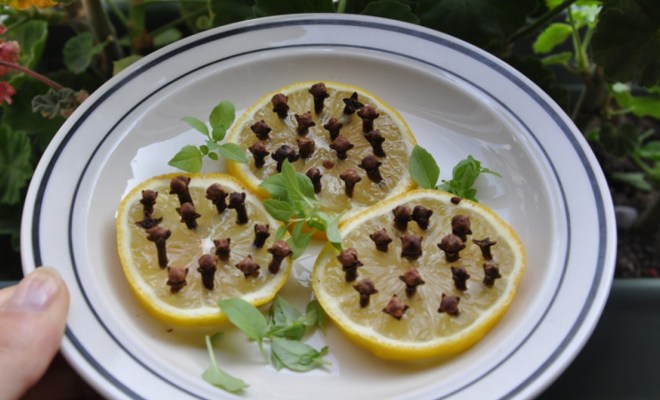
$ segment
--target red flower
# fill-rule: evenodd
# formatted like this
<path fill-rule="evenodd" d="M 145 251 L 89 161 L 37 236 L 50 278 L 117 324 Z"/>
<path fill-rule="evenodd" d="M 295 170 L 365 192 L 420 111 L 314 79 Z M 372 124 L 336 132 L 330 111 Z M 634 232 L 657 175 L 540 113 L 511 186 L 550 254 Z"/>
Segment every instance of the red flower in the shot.
<path fill-rule="evenodd" d="M 12 100 L 11 96 L 15 95 L 16 93 L 15 89 L 8 83 L 6 82 L 0 81 L 0 105 L 4 102 L 11 105 L 12 104 Z"/>
<path fill-rule="evenodd" d="M 14 64 L 18 62 L 20 53 L 20 47 L 18 42 L 14 41 L 4 42 L 0 38 L 0 60 Z M 0 76 L 6 74 L 9 70 L 9 68 L 0 65 Z"/>

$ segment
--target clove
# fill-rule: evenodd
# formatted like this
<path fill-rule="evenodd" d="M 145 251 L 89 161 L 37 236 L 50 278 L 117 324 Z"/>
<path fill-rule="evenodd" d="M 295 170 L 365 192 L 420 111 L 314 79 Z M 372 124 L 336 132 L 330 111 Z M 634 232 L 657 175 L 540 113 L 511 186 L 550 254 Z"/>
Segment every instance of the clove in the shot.
<path fill-rule="evenodd" d="M 392 241 L 392 239 L 387 232 L 386 228 L 381 228 L 383 229 L 374 232 L 369 235 L 370 239 L 375 243 L 377 250 L 384 252 L 388 252 L 388 246 Z"/>
<path fill-rule="evenodd" d="M 402 245 L 401 250 L 401 257 L 404 257 L 410 260 L 417 260 L 422 254 L 422 236 L 418 236 L 413 234 L 404 234 L 401 238 Z"/>
<path fill-rule="evenodd" d="M 258 168 L 262 168 L 265 164 L 265 158 L 270 154 L 266 147 L 263 143 L 258 141 L 256 142 L 247 149 L 253 155 L 254 159 L 255 167 Z"/>
<path fill-rule="evenodd" d="M 368 132 L 364 135 L 369 144 L 372 146 L 372 150 L 374 154 L 379 157 L 386 157 L 386 154 L 383 149 L 382 145 L 385 139 L 382 135 L 378 129 L 373 129 Z"/>
<path fill-rule="evenodd" d="M 254 230 L 255 238 L 254 236 L 253 246 L 257 248 L 261 248 L 264 246 L 266 239 L 270 236 L 269 229 L 269 225 L 265 224 L 254 224 Z"/>
<path fill-rule="evenodd" d="M 269 264 L 268 269 L 270 273 L 275 274 L 281 269 L 281 264 L 285 257 L 291 256 L 293 253 L 290 248 L 286 242 L 287 241 L 279 240 L 274 242 L 272 246 L 267 251 L 272 255 L 272 259 Z"/>
<path fill-rule="evenodd" d="M 414 268 L 408 268 L 404 273 L 404 274 L 399 276 L 399 279 L 405 283 L 406 287 L 406 293 L 408 297 L 413 296 L 416 292 L 416 288 L 421 285 L 426 284 L 422 277 L 418 269 Z"/>
<path fill-rule="evenodd" d="M 463 291 L 467 290 L 466 282 L 470 277 L 465 268 L 461 266 L 451 266 L 452 278 L 456 289 Z"/>
<path fill-rule="evenodd" d="M 462 201 L 461 197 L 457 196 L 452 196 L 450 200 L 452 204 L 457 205 Z"/>
<path fill-rule="evenodd" d="M 158 196 L 158 192 L 153 190 L 142 190 L 141 194 L 142 196 L 140 202 L 143 206 L 143 213 L 145 218 L 149 218 L 153 214 L 157 196 Z"/>
<path fill-rule="evenodd" d="M 345 170 L 340 176 L 340 178 L 345 184 L 345 195 L 352 199 L 354 192 L 354 188 L 357 183 L 363 179 L 359 175 L 353 168 Z"/>
<path fill-rule="evenodd" d="M 486 286 L 490 287 L 494 286 L 495 280 L 502 277 L 500 273 L 499 266 L 496 262 L 488 261 L 483 264 L 484 276 L 483 282 Z"/>
<path fill-rule="evenodd" d="M 179 201 L 180 205 L 183 205 L 185 203 L 189 203 L 194 204 L 190 194 L 188 186 L 191 179 L 188 177 L 180 175 L 175 177 L 171 179 L 170 184 L 170 194 L 177 194 Z"/>
<path fill-rule="evenodd" d="M 329 147 L 335 151 L 338 159 L 342 160 L 346 160 L 348 151 L 354 148 L 354 145 L 347 139 L 343 136 L 340 135 L 332 141 Z"/>
<path fill-rule="evenodd" d="M 460 298 L 457 296 L 447 296 L 443 292 L 440 305 L 438 311 L 440 313 L 446 313 L 453 316 L 457 316 L 459 313 L 458 304 L 459 306 Z"/>
<path fill-rule="evenodd" d="M 245 204 L 246 194 L 245 192 L 232 192 L 229 196 L 229 202 L 227 207 L 231 209 L 235 209 L 237 213 L 237 218 L 236 223 L 240 225 L 244 224 L 248 222 L 248 216 Z"/>
<path fill-rule="evenodd" d="M 470 218 L 466 215 L 457 215 L 452 218 L 451 223 L 452 229 L 452 233 L 460 238 L 463 242 L 467 242 L 467 235 L 472 234 L 471 227 Z"/>
<path fill-rule="evenodd" d="M 253 124 L 250 128 L 255 135 L 256 135 L 258 139 L 264 141 L 269 139 L 269 134 L 272 130 L 264 120 L 260 120 Z"/>
<path fill-rule="evenodd" d="M 340 122 L 337 118 L 333 117 L 331 117 L 323 127 L 327 130 L 328 130 L 330 136 L 330 140 L 332 141 L 338 137 L 340 133 L 340 129 L 343 127 L 343 123 Z"/>
<path fill-rule="evenodd" d="M 424 230 L 428 229 L 429 225 L 429 220 L 433 213 L 433 211 L 421 205 L 416 205 L 413 210 L 411 219 L 417 223 L 420 229 Z"/>
<path fill-rule="evenodd" d="M 180 222 L 184 222 L 186 224 L 187 228 L 191 230 L 195 230 L 198 226 L 196 220 L 202 216 L 197 213 L 193 204 L 188 202 L 181 204 L 181 207 L 176 209 L 180 216 Z"/>
<path fill-rule="evenodd" d="M 224 238 L 222 239 L 215 239 L 213 242 L 216 250 L 215 251 L 216 256 L 221 260 L 225 261 L 229 259 L 231 249 L 230 248 L 231 238 Z"/>
<path fill-rule="evenodd" d="M 373 121 L 380 116 L 374 107 L 370 105 L 366 105 L 357 111 L 358 116 L 362 119 L 363 123 L 362 128 L 363 132 L 367 133 L 374 130 L 374 126 Z"/>
<path fill-rule="evenodd" d="M 188 272 L 188 268 L 178 267 L 167 267 L 168 279 L 166 283 L 170 288 L 170 293 L 178 293 L 183 287 L 187 285 L 186 278 Z"/>
<path fill-rule="evenodd" d="M 359 293 L 359 303 L 361 308 L 364 308 L 368 306 L 370 301 L 370 296 L 374 294 L 378 293 L 373 282 L 367 278 L 362 280 L 352 287 Z"/>
<path fill-rule="evenodd" d="M 316 125 L 314 121 L 310 112 L 309 111 L 302 114 L 295 114 L 295 118 L 298 125 L 296 129 L 298 135 L 303 136 L 308 134 L 309 128 Z"/>
<path fill-rule="evenodd" d="M 380 172 L 379 167 L 383 164 L 373 155 L 369 155 L 364 157 L 358 167 L 365 170 L 368 178 L 372 181 L 376 183 L 382 182 L 383 178 Z"/>
<path fill-rule="evenodd" d="M 459 252 L 465 248 L 465 244 L 463 242 L 460 237 L 459 237 L 454 234 L 448 234 L 442 238 L 440 243 L 436 244 L 438 248 L 445 252 L 445 257 L 447 262 L 452 262 L 457 261 L 460 257 Z"/>
<path fill-rule="evenodd" d="M 166 250 L 166 240 L 171 236 L 171 231 L 159 225 L 154 227 L 147 230 L 147 239 L 155 243 L 157 251 L 158 264 L 161 269 L 167 267 L 168 261 Z"/>
<path fill-rule="evenodd" d="M 398 296 L 394 294 L 386 306 L 382 311 L 388 314 L 398 320 L 402 318 L 405 312 L 410 306 L 404 304 L 398 297 Z"/>
<path fill-rule="evenodd" d="M 346 115 L 351 115 L 353 114 L 364 106 L 363 104 L 358 101 L 358 94 L 359 93 L 355 92 L 349 97 L 351 98 L 344 98 L 343 101 L 345 105 L 343 112 Z"/>
<path fill-rule="evenodd" d="M 234 266 L 241 271 L 246 279 L 250 277 L 257 277 L 259 274 L 260 266 L 254 261 L 250 255 L 246 257 Z"/>
<path fill-rule="evenodd" d="M 206 188 L 206 199 L 210 200 L 216 207 L 219 214 L 225 211 L 227 207 L 225 199 L 228 197 L 228 194 L 220 184 L 215 183 Z"/>
<path fill-rule="evenodd" d="M 394 224 L 397 229 L 404 232 L 407 228 L 408 222 L 412 219 L 411 210 L 408 206 L 400 205 L 392 210 L 394 217 Z"/>
<path fill-rule="evenodd" d="M 202 283 L 205 288 L 209 290 L 214 290 L 214 277 L 217 270 L 217 260 L 215 256 L 208 254 L 206 254 L 201 256 L 198 260 L 198 266 L 197 271 L 200 272 L 202 279 Z"/>
<path fill-rule="evenodd" d="M 313 96 L 314 100 L 314 107 L 316 114 L 320 114 L 323 109 L 324 105 L 324 100 L 329 97 L 329 94 L 326 87 L 324 83 L 320 82 L 312 85 L 308 92 Z"/>
<path fill-rule="evenodd" d="M 480 248 L 482 255 L 485 260 L 492 260 L 493 258 L 491 250 L 491 247 L 496 244 L 498 243 L 490 240 L 490 237 L 486 237 L 486 238 L 482 240 L 478 240 L 474 239 L 471 241 L 475 244 Z"/>
<path fill-rule="evenodd" d="M 299 152 L 299 156 L 304 159 L 309 158 L 314 152 L 316 148 L 315 140 L 309 139 L 304 138 L 297 140 Z"/>
<path fill-rule="evenodd" d="M 282 119 L 286 118 L 288 114 L 289 108 L 288 103 L 288 97 L 282 93 L 278 93 L 273 96 L 271 100 L 271 103 L 273 107 L 273 112 L 277 113 L 278 116 Z"/>
<path fill-rule="evenodd" d="M 282 165 L 284 160 L 288 160 L 291 164 L 299 159 L 299 155 L 294 151 L 296 150 L 285 144 L 277 148 L 277 150 L 270 156 L 278 163 L 276 168 L 278 172 L 281 172 Z"/>
<path fill-rule="evenodd" d="M 313 185 L 314 189 L 314 193 L 318 194 L 319 193 L 321 192 L 322 188 L 322 183 L 321 181 L 322 175 L 319 169 L 315 167 L 312 167 L 307 171 L 305 175 L 310 179 Z"/>
<path fill-rule="evenodd" d="M 336 257 L 342 266 L 342 269 L 345 273 L 345 281 L 350 282 L 354 281 L 357 277 L 357 268 L 362 266 L 363 264 L 358 258 L 358 254 L 356 249 L 352 247 L 344 250 Z"/>

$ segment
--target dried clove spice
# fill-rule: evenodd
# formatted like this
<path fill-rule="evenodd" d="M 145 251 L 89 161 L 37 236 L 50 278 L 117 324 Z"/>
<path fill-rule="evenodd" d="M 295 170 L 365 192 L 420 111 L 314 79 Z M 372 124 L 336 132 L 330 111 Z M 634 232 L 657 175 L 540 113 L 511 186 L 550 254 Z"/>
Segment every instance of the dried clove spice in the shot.
<path fill-rule="evenodd" d="M 234 266 L 241 271 L 246 279 L 250 277 L 257 277 L 259 274 L 260 266 L 254 261 L 250 255 L 246 257 Z"/>
<path fill-rule="evenodd" d="M 462 199 L 460 197 L 456 196 L 452 196 L 450 200 L 452 204 L 457 205 L 461 202 Z"/>
<path fill-rule="evenodd" d="M 340 122 L 337 118 L 333 117 L 332 117 L 322 126 L 327 130 L 328 130 L 330 136 L 330 140 L 332 141 L 338 137 L 340 133 L 340 129 L 343 127 L 343 123 Z"/>
<path fill-rule="evenodd" d="M 156 226 L 162 222 L 163 218 L 152 218 L 151 216 L 147 217 L 146 217 L 142 220 L 136 222 L 136 225 L 146 230 L 148 230 Z"/>
<path fill-rule="evenodd" d="M 359 303 L 361 308 L 364 308 L 368 306 L 370 301 L 370 296 L 374 294 L 378 293 L 378 291 L 375 287 L 374 283 L 369 279 L 367 278 L 362 280 L 352 287 L 359 293 Z"/>
<path fill-rule="evenodd" d="M 340 175 L 340 179 L 344 181 L 345 185 L 345 193 L 349 198 L 353 198 L 355 184 L 362 180 L 358 173 L 354 169 L 350 168 L 345 171 Z"/>
<path fill-rule="evenodd" d="M 438 311 L 440 313 L 446 313 L 452 316 L 457 316 L 459 313 L 458 304 L 459 306 L 460 298 L 457 296 L 447 296 L 443 292 L 440 305 Z"/>
<path fill-rule="evenodd" d="M 405 312 L 410 306 L 404 304 L 398 297 L 398 296 L 394 294 L 386 306 L 382 311 L 388 314 L 398 320 L 402 318 Z"/>
<path fill-rule="evenodd" d="M 258 139 L 264 141 L 269 139 L 269 134 L 272 130 L 264 120 L 260 120 L 253 124 L 250 128 L 255 135 L 256 135 Z"/>
<path fill-rule="evenodd" d="M 316 146 L 314 139 L 309 139 L 303 138 L 303 139 L 297 139 L 299 156 L 304 159 L 308 158 L 315 152 Z"/>
<path fill-rule="evenodd" d="M 265 145 L 261 142 L 256 142 L 247 149 L 253 155 L 256 168 L 262 168 L 265 164 L 265 158 L 270 154 L 267 149 Z"/>
<path fill-rule="evenodd" d="M 464 266 L 452 266 L 451 269 L 452 274 L 452 278 L 454 282 L 455 287 L 459 290 L 463 291 L 467 290 L 466 282 L 470 277 L 466 270 Z"/>
<path fill-rule="evenodd" d="M 471 227 L 470 218 L 466 215 L 457 215 L 452 218 L 451 223 L 452 229 L 452 233 L 460 238 L 463 242 L 467 242 L 467 235 L 472 234 Z"/>
<path fill-rule="evenodd" d="M 214 290 L 214 277 L 217 270 L 217 261 L 216 257 L 210 254 L 203 254 L 198 260 L 198 266 L 197 270 L 201 275 L 202 279 L 202 283 L 205 288 L 209 290 Z"/>
<path fill-rule="evenodd" d="M 372 147 L 373 154 L 379 157 L 386 157 L 386 154 L 383 149 L 382 145 L 386 139 L 382 135 L 378 129 L 374 129 L 364 134 L 365 138 Z"/>
<path fill-rule="evenodd" d="M 332 141 L 329 147 L 335 151 L 338 159 L 342 160 L 346 160 L 348 151 L 354 148 L 354 145 L 347 139 L 343 136 L 340 135 Z"/>
<path fill-rule="evenodd" d="M 392 239 L 387 232 L 386 228 L 381 228 L 383 229 L 374 232 L 369 235 L 370 239 L 375 243 L 377 250 L 384 252 L 388 252 L 388 246 L 392 241 Z"/>
<path fill-rule="evenodd" d="M 175 177 L 171 179 L 170 184 L 170 194 L 177 194 L 179 201 L 180 205 L 183 205 L 185 203 L 189 203 L 194 204 L 191 196 L 189 190 L 188 186 L 191 179 L 192 178 L 180 175 Z"/>
<path fill-rule="evenodd" d="M 447 262 L 452 262 L 457 261 L 460 257 L 459 252 L 465 248 L 465 245 L 461 238 L 453 234 L 448 234 L 441 239 L 441 242 L 436 245 L 441 250 L 445 252 L 445 257 Z"/>
<path fill-rule="evenodd" d="M 323 160 L 322 164 L 325 169 L 332 169 L 334 166 L 335 165 L 333 161 L 329 160 Z"/>
<path fill-rule="evenodd" d="M 364 106 L 363 104 L 358 101 L 358 94 L 359 93 L 355 92 L 349 97 L 351 98 L 344 98 L 343 101 L 345 105 L 343 112 L 346 115 L 351 115 L 353 114 Z"/>
<path fill-rule="evenodd" d="M 394 217 L 394 224 L 397 229 L 404 232 L 407 228 L 408 223 L 412 218 L 412 214 L 411 210 L 408 206 L 400 205 L 392 210 Z"/>
<path fill-rule="evenodd" d="M 278 172 L 281 172 L 282 165 L 285 159 L 292 163 L 298 160 L 299 156 L 294 149 L 289 146 L 285 144 L 277 148 L 275 152 L 270 156 L 278 163 L 276 168 Z"/>
<path fill-rule="evenodd" d="M 411 219 L 418 224 L 419 228 L 423 230 L 427 230 L 429 226 L 429 220 L 433 213 L 433 211 L 421 205 L 416 205 L 413 210 Z"/>
<path fill-rule="evenodd" d="M 406 293 L 408 297 L 413 296 L 416 292 L 416 288 L 421 285 L 426 284 L 421 275 L 421 274 L 417 268 L 409 268 L 403 274 L 399 276 L 399 279 L 405 283 L 406 287 Z"/>
<path fill-rule="evenodd" d="M 374 130 L 374 126 L 373 121 L 380 116 L 374 107 L 370 105 L 366 105 L 357 111 L 358 116 L 362 119 L 363 123 L 362 129 L 365 134 L 373 130 Z"/>
<path fill-rule="evenodd" d="M 206 199 L 210 200 L 216 207 L 219 214 L 225 211 L 227 207 L 226 200 L 228 194 L 222 186 L 218 183 L 214 183 L 206 189 Z"/>
<path fill-rule="evenodd" d="M 383 164 L 373 155 L 369 155 L 364 157 L 358 167 L 365 170 L 368 178 L 372 181 L 376 183 L 382 182 L 383 178 L 380 172 L 379 167 Z"/>
<path fill-rule="evenodd" d="M 180 221 L 186 224 L 187 228 L 191 230 L 195 230 L 198 226 L 196 220 L 202 216 L 197 213 L 193 204 L 188 202 L 181 205 L 181 207 L 176 209 L 180 216 Z"/>
<path fill-rule="evenodd" d="M 147 239 L 155 243 L 157 251 L 158 264 L 161 269 L 167 267 L 168 261 L 166 250 L 166 240 L 171 236 L 171 231 L 159 225 L 154 227 L 147 230 Z"/>
<path fill-rule="evenodd" d="M 404 257 L 410 260 L 417 260 L 422 254 L 422 241 L 423 237 L 412 234 L 404 234 L 401 238 L 402 245 L 401 250 L 401 257 Z"/>
<path fill-rule="evenodd" d="M 266 239 L 270 236 L 269 229 L 269 225 L 265 224 L 254 224 L 254 230 L 255 238 L 254 236 L 253 246 L 257 248 L 261 248 L 264 246 Z"/>
<path fill-rule="evenodd" d="M 216 250 L 215 251 L 216 256 L 221 260 L 225 261 L 229 259 L 230 255 L 230 248 L 231 238 L 224 238 L 222 239 L 215 239 L 213 242 Z"/>
<path fill-rule="evenodd" d="M 231 209 L 235 209 L 237 213 L 237 218 L 236 223 L 240 225 L 247 223 L 249 219 L 248 216 L 245 204 L 246 194 L 245 192 L 232 192 L 229 196 L 229 202 L 227 207 Z"/>
<path fill-rule="evenodd" d="M 298 135 L 303 136 L 308 134 L 309 128 L 316 125 L 310 112 L 309 111 L 302 114 L 295 114 L 295 118 L 298 125 L 296 129 Z"/>
<path fill-rule="evenodd" d="M 358 258 L 358 254 L 356 249 L 352 247 L 344 250 L 336 257 L 342 266 L 342 268 L 345 273 L 345 281 L 350 282 L 354 281 L 357 277 L 357 268 L 362 266 L 363 264 Z"/>
<path fill-rule="evenodd" d="M 178 267 L 167 267 L 168 279 L 166 283 L 170 288 L 170 293 L 178 293 L 183 287 L 187 285 L 186 278 L 188 272 L 188 268 Z"/>
<path fill-rule="evenodd" d="M 324 105 L 324 100 L 330 96 L 324 83 L 320 82 L 312 85 L 308 92 L 313 96 L 314 100 L 314 107 L 316 114 L 320 114 L 323 109 Z"/>
<path fill-rule="evenodd" d="M 267 251 L 272 255 L 272 259 L 268 267 L 270 273 L 275 274 L 280 271 L 281 264 L 285 257 L 291 256 L 293 253 L 290 248 L 286 242 L 287 241 L 279 240 L 274 242 L 272 246 Z"/>
<path fill-rule="evenodd" d="M 282 119 L 286 118 L 288 114 L 289 109 L 288 102 L 288 97 L 282 93 L 278 93 L 273 96 L 271 100 L 271 103 L 273 107 L 273 112 L 277 113 L 278 116 Z"/>
<path fill-rule="evenodd" d="M 499 266 L 496 262 L 488 261 L 483 264 L 484 276 L 483 283 L 488 287 L 492 287 L 494 284 L 496 279 L 498 279 L 502 277 L 500 273 Z"/>
<path fill-rule="evenodd" d="M 318 194 L 319 193 L 321 192 L 322 188 L 322 183 L 321 181 L 322 175 L 319 169 L 315 167 L 312 167 L 307 171 L 305 175 L 310 179 L 313 185 L 314 189 L 314 193 Z"/>
<path fill-rule="evenodd" d="M 158 196 L 158 192 L 153 190 L 142 190 L 141 194 L 142 196 L 140 202 L 143 206 L 143 213 L 145 218 L 149 218 L 153 214 L 157 196 Z"/>
<path fill-rule="evenodd" d="M 483 257 L 486 260 L 492 260 L 493 258 L 491 250 L 491 247 L 496 244 L 498 243 L 490 240 L 490 237 L 486 237 L 486 238 L 481 240 L 473 239 L 472 242 L 477 245 L 480 249 Z"/>

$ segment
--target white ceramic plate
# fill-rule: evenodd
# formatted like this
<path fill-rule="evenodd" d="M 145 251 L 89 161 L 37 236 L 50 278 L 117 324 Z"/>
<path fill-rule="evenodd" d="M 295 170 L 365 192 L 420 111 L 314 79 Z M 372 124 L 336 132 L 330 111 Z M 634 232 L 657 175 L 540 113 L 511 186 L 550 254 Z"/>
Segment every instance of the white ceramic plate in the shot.
<path fill-rule="evenodd" d="M 44 264 L 58 267 L 68 284 L 73 299 L 62 349 L 69 360 L 101 393 L 112 398 L 228 398 L 233 397 L 205 383 L 200 376 L 209 363 L 201 334 L 158 323 L 141 309 L 127 286 L 116 254 L 114 216 L 122 195 L 139 180 L 172 170 L 165 164 L 183 143 L 202 140 L 179 119 L 189 114 L 205 120 L 213 105 L 226 98 L 242 110 L 264 93 L 299 80 L 333 80 L 355 84 L 373 92 L 402 112 L 421 143 L 435 155 L 446 179 L 455 163 L 470 154 L 503 176 L 479 178 L 479 199 L 502 215 L 519 233 L 528 252 L 528 268 L 509 312 L 487 337 L 467 352 L 443 363 L 385 363 L 352 345 L 333 329 L 310 338 L 313 345 L 330 345 L 332 367 L 303 374 L 275 370 L 263 363 L 255 346 L 230 329 L 217 352 L 221 366 L 251 384 L 241 397 L 279 399 L 395 398 L 402 399 L 528 397 L 538 394 L 567 366 L 591 334 L 608 294 L 613 270 L 615 247 L 615 227 L 609 192 L 596 161 L 579 132 L 557 106 L 531 82 L 495 58 L 463 42 L 431 30 L 389 20 L 353 16 L 297 15 L 249 21 L 189 37 L 141 60 L 96 91 L 60 129 L 37 168 L 26 202 L 21 244 L 25 272 Z M 283 294 L 293 302 L 304 303 L 311 297 L 309 289 L 292 280 Z M 296 277 L 303 282 L 314 255 L 311 249 L 296 265 Z"/>

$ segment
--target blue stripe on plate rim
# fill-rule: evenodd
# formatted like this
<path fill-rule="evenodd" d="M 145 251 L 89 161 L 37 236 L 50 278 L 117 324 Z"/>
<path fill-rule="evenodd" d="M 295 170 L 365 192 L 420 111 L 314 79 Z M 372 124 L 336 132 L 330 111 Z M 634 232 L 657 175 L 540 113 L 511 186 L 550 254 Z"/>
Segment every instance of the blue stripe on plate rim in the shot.
<path fill-rule="evenodd" d="M 605 215 L 604 195 L 586 154 L 573 134 L 572 129 L 547 101 L 515 73 L 477 50 L 443 36 L 400 25 L 391 25 L 382 20 L 361 20 L 334 18 L 314 18 L 309 16 L 300 19 L 268 22 L 223 30 L 184 44 L 154 58 L 116 82 L 97 98 L 74 123 L 65 135 L 46 166 L 35 197 L 31 230 L 33 245 L 32 254 L 35 266 L 42 265 L 39 228 L 43 196 L 47 188 L 50 176 L 64 148 L 85 120 L 120 88 L 126 85 L 151 68 L 179 54 L 204 44 L 249 32 L 293 26 L 311 25 L 359 26 L 365 28 L 388 31 L 412 37 L 457 51 L 492 69 L 522 90 L 550 115 L 575 150 L 588 176 L 595 199 L 599 228 L 599 246 L 595 275 L 588 295 L 577 318 L 561 344 L 545 361 L 522 382 L 502 397 L 507 398 L 521 392 L 561 356 L 567 344 L 571 342 L 582 326 L 593 304 L 605 271 L 607 232 L 612 228 L 607 226 Z M 436 64 L 404 54 L 382 49 L 362 46 L 331 43 L 306 43 L 295 45 L 282 45 L 258 49 L 231 55 L 200 66 L 170 81 L 152 92 L 121 117 L 104 136 L 90 156 L 78 179 L 72 201 L 74 205 L 80 185 L 89 164 L 101 145 L 111 134 L 119 123 L 141 104 L 164 88 L 197 71 L 224 61 L 249 54 L 295 47 L 339 47 L 356 48 L 389 54 L 422 63 L 456 77 L 472 86 L 508 111 L 525 129 L 531 138 L 538 144 L 539 140 L 517 115 L 492 94 L 459 74 Z M 170 385 L 195 398 L 202 398 L 161 375 L 136 357 L 118 341 L 100 318 L 90 302 L 80 281 L 72 247 L 72 213 L 70 213 L 68 230 L 70 255 L 77 282 L 88 306 L 102 327 L 124 352 L 151 373 Z M 110 383 L 125 394 L 136 399 L 141 397 L 106 370 L 82 345 L 71 328 L 67 326 L 65 335 L 78 352 Z M 492 368 L 462 387 L 444 394 L 443 398 L 454 395 L 478 381 L 494 370 L 511 356 L 532 336 L 551 308 L 563 283 L 569 257 L 570 246 L 565 256 L 559 285 L 544 313 L 525 339 L 506 357 Z M 565 191 L 558 178 L 564 208 L 568 210 Z M 556 178 L 557 172 L 543 148 L 539 146 L 551 166 Z M 570 227 L 570 216 L 566 213 L 567 227 Z"/>

